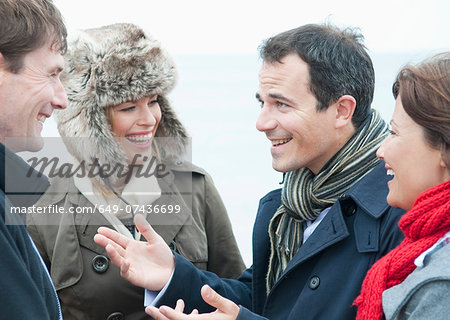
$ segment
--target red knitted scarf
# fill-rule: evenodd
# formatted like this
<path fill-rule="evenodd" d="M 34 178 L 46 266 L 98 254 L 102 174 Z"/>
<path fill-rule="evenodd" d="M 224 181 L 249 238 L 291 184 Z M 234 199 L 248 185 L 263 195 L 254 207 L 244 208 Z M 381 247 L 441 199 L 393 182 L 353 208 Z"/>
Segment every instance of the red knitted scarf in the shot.
<path fill-rule="evenodd" d="M 440 239 L 444 234 L 450 230 L 450 180 L 427 190 L 420 195 L 415 202 L 411 210 L 406 213 L 399 221 L 400 229 L 405 233 L 405 238 L 400 245 L 375 263 L 368 272 L 362 286 L 361 294 L 356 299 L 354 304 L 358 306 L 357 320 L 377 320 L 384 319 L 382 307 L 382 292 L 391 287 L 399 284 L 416 268 L 414 261 L 417 257 Z"/>

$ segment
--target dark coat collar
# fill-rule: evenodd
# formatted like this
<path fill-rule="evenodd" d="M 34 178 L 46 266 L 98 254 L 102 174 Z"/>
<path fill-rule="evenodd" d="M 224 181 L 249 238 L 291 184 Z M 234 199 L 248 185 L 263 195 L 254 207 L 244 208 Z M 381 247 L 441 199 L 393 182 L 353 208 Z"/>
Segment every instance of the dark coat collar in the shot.
<path fill-rule="evenodd" d="M 340 241 L 349 235 L 349 231 L 346 225 L 340 203 L 340 201 L 350 198 L 355 202 L 357 206 L 365 211 L 371 217 L 378 219 L 386 212 L 389 206 L 386 201 L 386 197 L 388 192 L 386 185 L 390 177 L 385 174 L 384 163 L 380 163 L 356 184 L 345 194 L 341 196 L 335 204 L 331 208 L 327 215 L 316 229 L 314 236 L 314 241 L 307 241 L 300 247 L 299 251 L 293 258 L 288 265 L 282 276 L 286 276 L 289 272 L 302 262 L 307 260 L 312 256 L 324 250 L 328 247 Z M 377 223 L 373 219 L 373 223 L 369 222 L 361 223 L 363 227 L 371 226 L 376 227 Z M 275 285 L 271 292 L 274 292 L 280 280 Z M 371 248 L 375 251 L 378 250 L 378 246 Z M 379 234 L 376 232 L 371 232 L 375 235 Z M 372 242 L 378 243 L 378 240 Z"/>
<path fill-rule="evenodd" d="M 386 186 L 391 177 L 387 175 L 384 166 L 384 162 L 382 162 L 373 169 L 344 195 L 343 198 L 348 197 L 352 198 L 354 200 L 358 207 L 362 208 L 365 212 L 375 218 L 379 218 L 386 210 L 389 206 L 386 200 L 387 195 L 389 191 Z"/>
<path fill-rule="evenodd" d="M 0 143 L 0 159 L 1 163 L 0 168 L 0 187 L 14 206 L 26 207 L 31 206 L 36 203 L 48 187 L 49 183 L 47 177 L 35 170 L 30 166 L 20 157 Z"/>

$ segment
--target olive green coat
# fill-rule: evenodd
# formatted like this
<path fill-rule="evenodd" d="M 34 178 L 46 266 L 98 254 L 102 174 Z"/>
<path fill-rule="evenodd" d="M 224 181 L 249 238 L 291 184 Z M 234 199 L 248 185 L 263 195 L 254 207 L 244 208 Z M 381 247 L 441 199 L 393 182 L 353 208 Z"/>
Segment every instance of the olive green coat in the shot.
<path fill-rule="evenodd" d="M 61 301 L 64 319 L 100 320 L 105 319 L 148 319 L 143 306 L 144 289 L 134 286 L 120 277 L 119 270 L 107 258 L 106 251 L 94 243 L 93 238 L 99 226 L 109 226 L 108 221 L 100 214 L 68 214 L 68 207 L 95 207 L 77 189 L 72 178 L 59 178 L 54 180 L 45 194 L 36 205 L 41 207 L 56 206 L 64 207 L 66 213 L 62 215 L 49 214 L 43 215 L 34 214 L 28 216 L 28 230 L 49 269 L 53 281 Z M 179 163 L 170 168 L 170 175 L 158 180 L 163 196 L 153 203 L 179 204 L 189 213 L 184 225 L 153 225 L 155 229 L 171 247 L 198 267 L 216 273 L 222 277 L 237 278 L 245 267 L 235 240 L 227 213 L 222 201 L 209 175 L 203 170 L 188 163 Z M 182 192 L 192 188 L 192 196 L 186 196 L 187 192 Z M 192 215 L 190 211 L 190 201 L 192 201 Z"/>

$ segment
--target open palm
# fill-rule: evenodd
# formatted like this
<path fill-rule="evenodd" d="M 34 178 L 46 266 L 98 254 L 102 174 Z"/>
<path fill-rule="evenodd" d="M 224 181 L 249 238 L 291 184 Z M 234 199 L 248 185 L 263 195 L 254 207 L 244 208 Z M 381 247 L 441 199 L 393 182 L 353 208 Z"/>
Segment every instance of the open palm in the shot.
<path fill-rule="evenodd" d="M 109 228 L 101 227 L 98 230 L 98 234 L 94 236 L 94 241 L 99 245 L 105 248 L 113 264 L 120 268 L 121 276 L 128 280 L 133 284 L 151 290 L 161 290 L 169 280 L 174 270 L 174 258 L 170 249 L 163 240 L 153 229 L 142 215 L 136 215 L 135 222 L 137 228 L 148 242 L 138 241 L 127 237 Z"/>

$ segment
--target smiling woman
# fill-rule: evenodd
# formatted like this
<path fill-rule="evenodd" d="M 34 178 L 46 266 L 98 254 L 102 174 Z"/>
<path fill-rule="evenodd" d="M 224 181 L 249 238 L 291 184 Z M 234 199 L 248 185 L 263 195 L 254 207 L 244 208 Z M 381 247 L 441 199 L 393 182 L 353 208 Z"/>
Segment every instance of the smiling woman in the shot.
<path fill-rule="evenodd" d="M 411 209 L 419 194 L 426 190 L 447 180 L 449 172 L 443 161 L 442 154 L 440 148 L 435 148 L 426 140 L 423 127 L 413 120 L 404 109 L 402 101 L 402 97 L 398 95 L 396 100 L 396 104 L 391 123 L 392 128 L 389 136 L 378 150 L 377 154 L 379 158 L 385 161 L 388 174 L 392 175 L 393 179 L 388 182 L 389 190 L 387 200 L 390 205 L 402 208 L 406 210 Z"/>
<path fill-rule="evenodd" d="M 65 213 L 61 215 L 44 215 L 32 214 L 28 216 L 28 229 L 51 272 L 60 299 L 64 317 L 71 319 L 102 319 L 121 317 L 128 319 L 147 319 L 143 305 L 144 291 L 121 278 L 119 269 L 108 262 L 105 250 L 93 242 L 98 226 L 107 226 L 116 230 L 128 239 L 144 240 L 136 229 L 133 218 L 135 213 L 143 214 L 172 250 L 184 256 L 199 268 L 230 278 L 239 276 L 244 267 L 224 205 L 209 175 L 185 159 L 189 140 L 183 126 L 166 97 L 174 86 L 177 78 L 175 66 L 169 54 L 152 38 L 137 26 L 130 24 L 115 24 L 99 28 L 83 30 L 69 45 L 62 80 L 67 90 L 69 103 L 65 111 L 55 113 L 58 129 L 68 150 L 75 159 L 73 168 L 89 174 L 69 174 L 51 179 L 52 185 L 36 205 L 40 207 L 63 207 Z"/>
<path fill-rule="evenodd" d="M 161 119 L 161 109 L 158 102 L 158 95 L 148 97 L 144 97 L 134 102 L 126 102 L 113 107 L 108 107 L 106 111 L 111 127 L 113 133 L 120 143 L 127 156 L 129 163 L 134 159 L 142 160 L 146 155 L 149 159 L 152 156 L 151 151 L 151 145 Z M 134 157 L 138 154 L 143 157 Z"/>
<path fill-rule="evenodd" d="M 388 182 L 389 190 L 387 200 L 389 204 L 409 210 L 399 221 L 399 225 L 405 235 L 405 239 L 397 248 L 373 265 L 364 281 L 361 294 L 356 301 L 358 305 L 358 319 L 373 320 L 384 319 L 448 319 L 450 311 L 450 246 L 445 245 L 450 243 L 450 51 L 435 56 L 415 66 L 406 66 L 399 73 L 393 87 L 396 104 L 392 120 L 392 133 L 379 148 L 377 155 L 386 162 L 386 169 L 394 178 Z"/>

